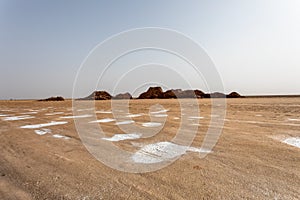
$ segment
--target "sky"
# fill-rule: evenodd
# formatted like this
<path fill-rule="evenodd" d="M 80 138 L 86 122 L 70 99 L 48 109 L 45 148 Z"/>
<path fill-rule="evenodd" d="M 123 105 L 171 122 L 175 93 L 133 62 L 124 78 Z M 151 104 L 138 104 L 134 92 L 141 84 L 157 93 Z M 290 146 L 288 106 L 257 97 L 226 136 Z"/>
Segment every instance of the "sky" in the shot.
<path fill-rule="evenodd" d="M 66 97 L 72 97 L 73 87 L 77 72 L 86 57 L 95 46 L 111 36 L 130 29 L 149 27 L 157 27 L 175 30 L 191 38 L 202 47 L 213 61 L 222 79 L 225 92 L 236 91 L 244 95 L 279 94 L 300 94 L 300 7 L 300 0 L 207 0 L 183 1 L 179 0 L 151 1 L 130 0 L 108 1 L 86 1 L 66 0 L 32 1 L 0 0 L 0 99 L 24 99 L 43 98 L 60 95 Z M 161 68 L 162 79 L 169 79 L 168 86 L 172 88 L 181 86 L 174 76 Z M 124 82 L 117 92 L 136 91 L 129 79 Z M 136 77 L 151 79 L 146 71 L 140 70 Z M 105 85 L 98 85 L 96 89 L 110 91 L 109 80 Z M 111 73 L 117 72 L 122 68 L 122 64 L 116 64 L 114 69 Z M 82 94 L 91 93 L 94 88 L 87 88 Z M 153 70 L 160 71 L 159 66 L 154 66 Z M 199 79 L 199 89 L 205 90 L 201 84 Z M 140 54 L 131 59 L 143 58 Z M 151 58 L 146 52 L 144 57 Z M 173 63 L 180 63 L 174 58 Z M 166 59 L 173 59 L 166 55 Z"/>

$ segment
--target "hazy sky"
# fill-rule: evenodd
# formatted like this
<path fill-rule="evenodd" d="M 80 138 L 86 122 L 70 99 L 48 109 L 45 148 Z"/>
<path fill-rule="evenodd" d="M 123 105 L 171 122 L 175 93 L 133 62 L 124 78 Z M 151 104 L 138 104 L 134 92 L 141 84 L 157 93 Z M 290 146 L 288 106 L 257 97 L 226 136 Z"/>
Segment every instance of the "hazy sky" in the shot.
<path fill-rule="evenodd" d="M 159 27 L 173 29 L 186 34 L 205 48 L 208 54 L 213 60 L 223 80 L 226 92 L 237 91 L 243 94 L 300 94 L 300 0 L 230 0 L 160 1 L 127 1 L 123 0 L 115 1 L 76 1 L 70 0 L 28 1 L 0 0 L 0 70 L 0 99 L 21 98 L 42 98 L 57 95 L 71 97 L 73 84 L 76 73 L 81 63 L 90 51 L 100 42 L 112 35 L 128 29 L 144 27 Z M 128 91 L 132 90 L 128 84 Z M 126 83 L 123 87 L 125 91 Z"/>

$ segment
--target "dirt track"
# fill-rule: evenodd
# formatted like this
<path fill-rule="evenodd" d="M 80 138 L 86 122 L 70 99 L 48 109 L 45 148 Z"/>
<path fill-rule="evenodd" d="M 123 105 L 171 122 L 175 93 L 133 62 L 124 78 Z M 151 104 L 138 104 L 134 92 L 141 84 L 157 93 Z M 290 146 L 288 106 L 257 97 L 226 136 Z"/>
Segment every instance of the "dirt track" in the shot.
<path fill-rule="evenodd" d="M 212 153 L 200 160 L 198 153 L 188 152 L 175 162 L 167 167 L 155 172 L 134 174 L 121 172 L 110 168 L 95 159 L 83 146 L 76 131 L 72 118 L 60 118 L 72 115 L 72 102 L 0 101 L 0 161 L 0 199 L 300 199 L 300 148 L 289 145 L 279 141 L 289 137 L 300 137 L 300 98 L 248 98 L 244 99 L 227 99 L 227 114 L 223 132 Z M 138 124 L 150 120 L 147 115 L 149 106 L 158 103 L 169 109 L 166 125 L 154 141 L 171 139 L 181 121 L 173 118 L 181 116 L 177 100 L 131 100 L 130 113 L 141 113 L 145 115 L 133 118 Z M 199 133 L 193 143 L 194 148 L 200 146 L 209 122 L 210 110 L 210 99 L 200 100 L 199 101 L 202 119 L 200 124 Z M 52 121 L 65 121 L 69 123 L 46 127 L 52 131 L 43 135 L 36 134 L 33 129 L 19 128 L 24 125 L 48 123 Z M 121 130 L 113 122 L 103 123 L 103 128 L 110 137 Z M 97 110 L 110 110 L 110 101 L 97 101 L 96 106 Z M 6 117 L 26 115 L 25 119 L 5 121 Z M 121 148 L 130 148 L 131 141 L 124 141 L 117 144 Z M 113 116 L 108 113 L 97 114 L 99 119 Z M 68 137 L 68 139 L 52 137 L 56 134 Z M 141 142 L 145 139 L 136 140 Z"/>

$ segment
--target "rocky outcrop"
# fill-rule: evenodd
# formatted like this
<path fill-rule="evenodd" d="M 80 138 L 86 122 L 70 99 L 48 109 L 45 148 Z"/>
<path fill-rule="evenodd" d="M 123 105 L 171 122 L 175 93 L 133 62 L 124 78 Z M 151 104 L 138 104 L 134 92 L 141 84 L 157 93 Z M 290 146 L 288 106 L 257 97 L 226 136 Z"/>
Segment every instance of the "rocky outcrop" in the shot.
<path fill-rule="evenodd" d="M 110 100 L 112 97 L 108 92 L 104 91 L 96 91 L 94 92 L 90 95 L 84 98 L 79 99 L 81 100 Z"/>
<path fill-rule="evenodd" d="M 139 95 L 140 96 L 136 99 L 167 99 L 188 98 L 239 98 L 244 97 L 242 96 L 236 92 L 233 92 L 227 95 L 223 93 L 217 92 L 211 93 L 207 93 L 207 94 L 199 90 L 188 90 L 174 89 L 168 90 L 164 93 L 161 87 L 150 87 L 147 91 Z M 121 99 L 133 99 L 132 94 L 128 93 L 119 94 L 113 97 L 107 92 L 105 91 L 96 91 L 87 97 L 80 99 L 81 100 L 100 100 Z M 56 97 L 54 98 L 58 98 L 60 97 Z"/>
<path fill-rule="evenodd" d="M 164 93 L 164 98 L 168 99 L 169 98 L 202 98 L 204 97 L 204 93 L 202 91 L 198 90 L 185 90 L 178 89 L 174 90 L 169 90 Z"/>
<path fill-rule="evenodd" d="M 150 87 L 147 91 L 139 95 L 138 99 L 159 99 L 164 98 L 164 93 L 161 87 Z"/>
<path fill-rule="evenodd" d="M 95 91 L 94 94 L 94 99 L 97 100 L 110 100 L 112 97 L 108 92 L 104 91 Z"/>
<path fill-rule="evenodd" d="M 132 99 L 132 95 L 129 93 L 122 93 L 124 94 L 119 94 L 113 97 L 113 99 Z"/>
<path fill-rule="evenodd" d="M 204 93 L 202 91 L 198 90 L 186 90 L 176 89 L 168 90 L 165 92 L 164 93 L 161 87 L 150 87 L 147 91 L 141 94 L 138 98 L 139 99 L 165 99 L 188 98 L 202 98 L 204 97 Z"/>
<path fill-rule="evenodd" d="M 163 93 L 163 98 L 168 99 L 176 99 L 178 94 L 182 91 L 179 89 L 175 90 L 169 90 Z"/>
<path fill-rule="evenodd" d="M 205 93 L 199 90 L 194 90 L 194 92 L 197 98 L 204 98 Z"/>
<path fill-rule="evenodd" d="M 226 98 L 226 95 L 223 93 L 217 92 L 213 92 L 215 93 L 206 94 L 205 93 L 204 98 Z"/>
<path fill-rule="evenodd" d="M 64 98 L 60 96 L 56 96 L 58 97 L 52 97 L 45 99 L 37 100 L 40 101 L 64 101 Z"/>

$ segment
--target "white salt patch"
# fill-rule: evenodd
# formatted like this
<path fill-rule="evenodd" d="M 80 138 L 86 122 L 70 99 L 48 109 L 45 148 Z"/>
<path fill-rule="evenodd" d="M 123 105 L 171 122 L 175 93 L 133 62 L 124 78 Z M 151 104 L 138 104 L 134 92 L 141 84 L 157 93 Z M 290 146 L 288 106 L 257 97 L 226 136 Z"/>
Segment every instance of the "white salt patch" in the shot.
<path fill-rule="evenodd" d="M 196 123 L 194 123 L 190 125 L 194 126 L 198 126 L 200 125 Z"/>
<path fill-rule="evenodd" d="M 174 117 L 173 119 L 177 120 L 181 119 L 179 117 Z"/>
<path fill-rule="evenodd" d="M 90 123 L 106 123 L 116 121 L 115 119 L 109 118 L 104 118 L 106 119 L 102 119 L 89 122 Z"/>
<path fill-rule="evenodd" d="M 296 147 L 300 148 L 300 137 L 289 137 L 291 138 L 287 138 L 282 141 L 282 142 L 293 146 Z"/>
<path fill-rule="evenodd" d="M 28 125 L 22 126 L 19 128 L 34 129 L 50 126 L 59 125 L 60 125 L 68 123 L 68 122 L 61 121 L 57 122 L 53 121 L 53 122 L 42 124 Z"/>
<path fill-rule="evenodd" d="M 141 147 L 145 146 L 141 143 L 135 142 L 131 142 L 131 144 L 135 147 L 143 148 Z"/>
<path fill-rule="evenodd" d="M 66 119 L 70 119 L 81 118 L 85 118 L 93 116 L 91 115 L 79 115 L 75 116 L 63 116 L 59 118 Z"/>
<path fill-rule="evenodd" d="M 140 138 L 141 134 L 137 134 L 133 133 L 134 134 L 117 134 L 112 137 L 108 138 L 101 138 L 104 140 L 112 141 L 116 141 L 129 140 L 136 139 Z"/>
<path fill-rule="evenodd" d="M 80 109 L 76 110 L 80 112 L 81 111 L 90 111 L 95 109 L 93 108 L 89 108 L 87 109 Z"/>
<path fill-rule="evenodd" d="M 172 143 L 168 142 L 158 142 L 160 143 L 150 144 L 143 147 L 132 156 L 132 160 L 137 163 L 144 163 L 146 164 L 163 162 L 184 154 L 184 153 L 186 149 L 182 149 L 182 147 Z"/>
<path fill-rule="evenodd" d="M 292 121 L 300 121 L 300 119 L 296 119 L 290 118 L 287 120 Z"/>
<path fill-rule="evenodd" d="M 135 122 L 136 121 L 131 120 L 127 120 L 129 121 L 123 121 L 114 123 L 117 125 L 120 125 L 131 124 Z"/>
<path fill-rule="evenodd" d="M 189 119 L 204 119 L 204 117 L 200 116 L 190 116 Z"/>
<path fill-rule="evenodd" d="M 143 147 L 138 151 L 131 157 L 134 162 L 139 163 L 149 164 L 153 163 L 157 163 L 170 160 L 170 159 L 183 155 L 187 151 L 202 153 L 209 153 L 210 151 L 204 149 L 179 145 L 169 142 L 158 142 L 160 143 L 149 144 Z"/>
<path fill-rule="evenodd" d="M 113 112 L 111 111 L 96 111 L 95 113 L 105 114 L 109 114 Z"/>
<path fill-rule="evenodd" d="M 71 112 L 69 113 L 65 113 L 65 116 L 74 114 Z"/>
<path fill-rule="evenodd" d="M 260 114 L 258 114 L 254 116 L 258 117 L 262 117 L 262 115 Z"/>
<path fill-rule="evenodd" d="M 64 112 L 54 112 L 52 113 L 46 113 L 45 115 L 49 116 L 61 114 L 64 114 Z"/>
<path fill-rule="evenodd" d="M 0 117 L 6 117 L 8 115 L 2 114 L 0 114 Z"/>
<path fill-rule="evenodd" d="M 52 137 L 62 139 L 70 139 L 70 137 L 64 136 L 59 134 L 56 134 L 52 135 Z"/>
<path fill-rule="evenodd" d="M 155 114 L 164 113 L 169 111 L 169 109 L 163 109 L 165 110 L 155 111 L 151 112 L 151 114 Z"/>
<path fill-rule="evenodd" d="M 154 117 L 167 117 L 169 115 L 165 114 L 158 114 L 154 115 Z"/>
<path fill-rule="evenodd" d="M 33 111 L 32 112 L 28 112 L 20 113 L 25 115 L 30 114 L 37 114 L 39 112 Z"/>
<path fill-rule="evenodd" d="M 126 111 L 122 110 L 117 109 L 115 110 L 114 108 L 114 112 L 124 112 Z"/>
<path fill-rule="evenodd" d="M 130 114 L 125 117 L 135 118 L 133 117 L 139 117 L 143 115 L 141 114 Z"/>
<path fill-rule="evenodd" d="M 250 121 L 236 120 L 232 120 L 228 119 L 228 121 L 243 123 L 258 124 L 264 124 L 275 125 L 290 126 L 300 127 L 300 124 L 283 123 L 268 122 L 256 121 Z"/>
<path fill-rule="evenodd" d="M 202 148 L 190 147 L 188 147 L 187 151 L 199 153 L 211 153 L 211 150 L 206 149 Z"/>
<path fill-rule="evenodd" d="M 40 110 L 28 109 L 23 109 L 28 111 L 31 112 L 38 112 Z"/>
<path fill-rule="evenodd" d="M 5 121 L 12 121 L 21 120 L 35 118 L 35 117 L 27 115 L 23 115 L 25 116 L 20 116 L 6 117 L 2 119 Z"/>
<path fill-rule="evenodd" d="M 157 127 L 163 125 L 161 123 L 155 122 L 146 122 L 148 123 L 143 123 L 142 126 L 147 127 Z"/>
<path fill-rule="evenodd" d="M 35 130 L 35 133 L 39 135 L 44 135 L 48 133 L 51 133 L 51 130 L 49 129 L 42 129 L 40 130 Z"/>

